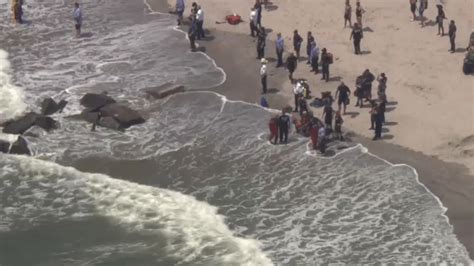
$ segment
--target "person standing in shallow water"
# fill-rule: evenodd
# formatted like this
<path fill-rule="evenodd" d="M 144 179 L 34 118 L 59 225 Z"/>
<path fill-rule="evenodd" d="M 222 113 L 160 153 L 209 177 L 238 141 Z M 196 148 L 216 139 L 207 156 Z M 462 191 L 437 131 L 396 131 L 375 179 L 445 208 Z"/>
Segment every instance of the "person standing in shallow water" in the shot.
<path fill-rule="evenodd" d="M 361 54 L 361 51 L 360 44 L 363 37 L 363 31 L 361 26 L 357 23 L 355 23 L 353 29 L 351 33 L 350 39 L 353 39 L 354 48 L 356 56 Z"/>
<path fill-rule="evenodd" d="M 284 40 L 280 33 L 278 33 L 277 36 L 276 45 L 277 63 L 276 68 L 281 67 L 283 64 L 283 60 L 284 44 Z"/>
<path fill-rule="evenodd" d="M 278 142 L 279 118 L 279 117 L 277 114 L 270 119 L 269 124 L 270 135 L 269 138 L 270 143 L 275 144 L 279 143 Z"/>
<path fill-rule="evenodd" d="M 282 143 L 286 144 L 288 141 L 288 135 L 291 124 L 291 119 L 289 115 L 284 112 L 281 115 L 278 120 L 279 132 L 280 143 Z"/>
<path fill-rule="evenodd" d="M 182 25 L 183 21 L 183 16 L 185 9 L 185 5 L 184 0 L 176 0 L 176 6 L 175 4 L 176 13 L 178 17 L 177 22 L 178 26 Z"/>
<path fill-rule="evenodd" d="M 299 61 L 300 58 L 300 54 L 301 46 L 303 42 L 303 39 L 299 34 L 297 30 L 294 30 L 293 39 L 294 51 L 295 49 L 296 56 Z"/>
<path fill-rule="evenodd" d="M 344 15 L 344 28 L 348 27 L 347 26 L 347 22 L 349 25 L 349 27 L 352 27 L 352 23 L 351 19 L 352 13 L 352 7 L 350 3 L 350 0 L 346 0 Z"/>
<path fill-rule="evenodd" d="M 82 13 L 81 9 L 79 5 L 79 3 L 75 3 L 75 8 L 73 14 L 74 19 L 75 21 L 76 37 L 78 37 L 78 39 L 81 35 L 82 19 Z"/>

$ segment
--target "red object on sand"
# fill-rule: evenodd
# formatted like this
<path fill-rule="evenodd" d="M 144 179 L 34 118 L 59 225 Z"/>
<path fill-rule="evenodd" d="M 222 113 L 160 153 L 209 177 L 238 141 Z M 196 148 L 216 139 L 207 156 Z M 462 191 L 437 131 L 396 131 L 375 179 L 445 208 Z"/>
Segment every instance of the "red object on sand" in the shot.
<path fill-rule="evenodd" d="M 236 25 L 240 23 L 241 22 L 242 22 L 241 16 L 234 14 L 235 15 L 230 15 L 226 16 L 226 19 L 228 23 L 232 25 Z"/>

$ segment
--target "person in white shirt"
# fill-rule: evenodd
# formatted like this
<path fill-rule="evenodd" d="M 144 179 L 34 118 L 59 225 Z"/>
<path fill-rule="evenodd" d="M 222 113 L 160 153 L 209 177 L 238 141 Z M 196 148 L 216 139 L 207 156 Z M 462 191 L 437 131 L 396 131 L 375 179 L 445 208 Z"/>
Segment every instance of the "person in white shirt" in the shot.
<path fill-rule="evenodd" d="M 297 82 L 293 89 L 294 94 L 294 98 L 295 106 L 294 112 L 298 112 L 299 100 L 299 98 L 303 96 L 304 89 L 303 85 L 299 82 Z"/>
<path fill-rule="evenodd" d="M 257 27 L 255 21 L 256 23 L 256 12 L 254 8 L 252 8 L 250 13 L 250 17 L 249 21 L 251 36 L 254 37 L 256 36 Z"/>
<path fill-rule="evenodd" d="M 75 4 L 75 8 L 73 14 L 74 19 L 75 21 L 76 37 L 80 37 L 81 33 L 82 19 L 82 12 L 80 6 L 79 8 L 79 3 L 76 2 Z"/>
<path fill-rule="evenodd" d="M 196 14 L 197 32 L 197 39 L 200 40 L 201 38 L 205 38 L 205 35 L 203 27 L 204 17 L 204 12 L 200 5 L 199 7 L 198 5 L 198 10 Z"/>
<path fill-rule="evenodd" d="M 261 59 L 261 64 L 262 64 L 260 69 L 260 73 L 262 88 L 262 94 L 266 94 L 267 92 L 267 60 L 264 58 Z"/>

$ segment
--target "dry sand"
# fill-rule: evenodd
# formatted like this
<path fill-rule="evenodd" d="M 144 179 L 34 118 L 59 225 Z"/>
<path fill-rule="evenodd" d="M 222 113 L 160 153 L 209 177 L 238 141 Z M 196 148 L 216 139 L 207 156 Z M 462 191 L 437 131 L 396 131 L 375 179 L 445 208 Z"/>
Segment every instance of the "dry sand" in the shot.
<path fill-rule="evenodd" d="M 341 79 L 353 89 L 356 76 L 368 67 L 375 75 L 385 71 L 389 80 L 388 85 L 389 111 L 386 116 L 390 126 L 386 126 L 384 142 L 372 142 L 367 137 L 371 137 L 368 109 L 348 108 L 353 115 L 345 117 L 345 127 L 355 131 L 358 135 L 353 140 L 361 143 L 373 153 L 394 163 L 406 163 L 416 168 L 423 183 L 440 198 L 448 210 L 447 214 L 458 237 L 474 259 L 474 176 L 474 108 L 474 76 L 465 76 L 461 70 L 464 53 L 449 54 L 449 38 L 437 36 L 437 26 L 421 27 L 418 22 L 411 22 L 408 1 L 363 0 L 362 4 L 367 12 L 364 18 L 364 26 L 369 28 L 362 42 L 362 49 L 366 54 L 359 56 L 353 55 L 352 44 L 349 40 L 350 29 L 343 29 L 343 0 L 274 0 L 268 11 L 263 12 L 263 25 L 272 30 L 267 41 L 266 55 L 271 59 L 276 59 L 273 41 L 278 31 L 284 35 L 287 49 L 291 51 L 292 43 L 290 38 L 294 29 L 298 29 L 304 39 L 308 30 L 312 31 L 321 47 L 327 47 L 337 58 L 331 69 L 332 82 L 327 83 L 320 81 L 321 75 L 314 76 L 303 61 L 299 65 L 295 77 L 309 79 L 315 95 L 328 90 L 334 93 Z M 228 75 L 226 83 L 214 90 L 232 99 L 257 102 L 260 96 L 259 73 L 259 63 L 256 57 L 254 38 L 249 37 L 248 16 L 253 0 L 200 0 L 199 4 L 205 9 L 205 27 L 211 31 L 210 36 L 200 43 Z M 446 1 L 445 9 L 448 19 L 455 19 L 458 28 L 457 43 L 459 48 L 465 48 L 473 25 L 474 0 L 452 0 Z M 274 68 L 275 64 L 271 62 L 269 84 L 272 92 L 269 96 L 271 106 L 277 108 L 292 102 L 292 87 L 284 70 Z M 247 21 L 237 26 L 215 23 L 231 13 L 239 14 Z M 168 11 L 166 0 L 149 1 L 155 10 Z M 436 9 L 432 0 L 424 16 L 434 21 Z M 189 12 L 190 1 L 187 1 L 187 13 Z M 175 0 L 168 0 L 171 6 Z"/>

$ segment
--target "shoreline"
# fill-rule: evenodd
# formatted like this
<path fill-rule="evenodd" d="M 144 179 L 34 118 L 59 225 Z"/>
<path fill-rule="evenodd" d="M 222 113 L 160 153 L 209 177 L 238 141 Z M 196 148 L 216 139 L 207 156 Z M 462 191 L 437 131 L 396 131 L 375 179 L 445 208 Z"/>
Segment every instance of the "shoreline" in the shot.
<path fill-rule="evenodd" d="M 393 165 L 405 164 L 415 169 L 420 183 L 428 189 L 442 204 L 448 210 L 444 213 L 448 218 L 458 239 L 466 248 L 471 258 L 474 259 L 474 210 L 471 205 L 474 200 L 474 176 L 470 175 L 469 169 L 461 164 L 446 162 L 434 157 L 398 145 L 385 142 L 374 142 L 356 132 L 351 141 L 360 144 L 367 148 L 371 154 Z M 206 28 L 212 33 L 206 40 L 196 42 L 204 48 L 204 52 L 228 75 L 226 81 L 221 85 L 209 90 L 223 95 L 232 100 L 238 100 L 250 103 L 258 103 L 260 96 L 259 78 L 257 74 L 260 65 L 254 57 L 255 53 L 254 40 L 247 35 L 219 30 L 209 23 Z M 277 69 L 269 67 L 269 87 L 275 93 L 269 93 L 268 98 L 271 108 L 278 109 L 292 101 L 284 91 L 281 84 L 287 84 L 287 72 L 282 69 Z M 170 9 L 166 0 L 145 0 L 154 11 L 165 13 Z M 236 44 L 231 51 L 225 48 L 230 44 Z M 273 50 L 267 48 L 271 55 Z"/>

